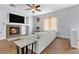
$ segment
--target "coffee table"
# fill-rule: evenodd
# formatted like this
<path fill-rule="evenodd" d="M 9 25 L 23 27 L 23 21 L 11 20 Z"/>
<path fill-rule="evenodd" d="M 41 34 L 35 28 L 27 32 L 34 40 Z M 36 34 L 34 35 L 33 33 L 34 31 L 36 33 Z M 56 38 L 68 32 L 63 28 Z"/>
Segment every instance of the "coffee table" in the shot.
<path fill-rule="evenodd" d="M 20 37 L 20 39 L 13 42 L 15 43 L 17 47 L 16 46 L 17 50 L 17 54 L 19 54 L 21 52 L 22 54 L 26 53 L 27 55 L 28 51 L 28 46 L 31 45 L 32 45 L 31 50 L 31 54 L 33 54 L 33 48 L 34 44 L 33 46 L 34 43 L 36 46 L 37 39 L 31 36 L 24 36 Z M 26 52 L 24 52 L 24 48 L 26 48 Z M 19 50 L 20 47 L 21 51 Z M 36 50 L 36 47 L 35 48 Z"/>

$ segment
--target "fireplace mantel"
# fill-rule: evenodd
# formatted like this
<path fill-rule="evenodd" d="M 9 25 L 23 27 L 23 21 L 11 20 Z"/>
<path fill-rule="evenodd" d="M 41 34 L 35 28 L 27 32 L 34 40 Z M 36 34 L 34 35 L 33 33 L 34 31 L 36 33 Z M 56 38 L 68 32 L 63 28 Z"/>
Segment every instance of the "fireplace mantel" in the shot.
<path fill-rule="evenodd" d="M 25 26 L 30 24 L 26 24 L 16 23 L 6 23 L 6 25 L 25 25 Z"/>

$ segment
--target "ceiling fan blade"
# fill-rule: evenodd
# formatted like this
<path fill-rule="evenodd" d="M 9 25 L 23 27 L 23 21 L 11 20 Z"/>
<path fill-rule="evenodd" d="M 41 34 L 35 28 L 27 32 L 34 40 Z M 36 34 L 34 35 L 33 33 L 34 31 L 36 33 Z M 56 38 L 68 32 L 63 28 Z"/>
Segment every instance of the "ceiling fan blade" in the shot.
<path fill-rule="evenodd" d="M 29 9 L 24 9 L 27 10 L 31 10 L 31 8 L 27 8 Z"/>
<path fill-rule="evenodd" d="M 39 8 L 40 6 L 41 5 L 37 5 L 36 8 Z"/>
<path fill-rule="evenodd" d="M 26 3 L 27 6 L 32 7 L 31 5 L 27 4 Z"/>
<path fill-rule="evenodd" d="M 32 4 L 34 8 L 35 5 L 36 4 Z"/>
<path fill-rule="evenodd" d="M 42 11 L 38 9 L 34 9 L 36 10 L 41 12 Z"/>

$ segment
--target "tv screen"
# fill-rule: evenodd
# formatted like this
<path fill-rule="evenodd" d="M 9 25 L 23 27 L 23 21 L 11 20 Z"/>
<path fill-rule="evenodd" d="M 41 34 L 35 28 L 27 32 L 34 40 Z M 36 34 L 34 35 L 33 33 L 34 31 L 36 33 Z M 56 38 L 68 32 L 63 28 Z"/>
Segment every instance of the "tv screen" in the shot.
<path fill-rule="evenodd" d="M 22 16 L 17 15 L 13 14 L 10 13 L 9 16 L 9 22 L 14 23 L 24 23 L 24 17 Z"/>

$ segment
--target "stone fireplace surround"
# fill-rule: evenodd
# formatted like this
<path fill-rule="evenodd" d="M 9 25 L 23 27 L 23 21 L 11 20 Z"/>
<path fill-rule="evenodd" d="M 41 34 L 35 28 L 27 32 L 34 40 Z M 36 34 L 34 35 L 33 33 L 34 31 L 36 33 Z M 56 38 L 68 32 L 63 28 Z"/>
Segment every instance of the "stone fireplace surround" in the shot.
<path fill-rule="evenodd" d="M 21 35 L 21 25 L 6 25 L 6 38 L 16 37 Z M 18 28 L 19 32 L 14 34 L 11 34 L 10 32 L 11 30 L 9 29 L 13 27 L 14 28 Z"/>

